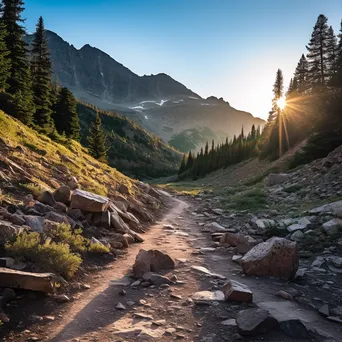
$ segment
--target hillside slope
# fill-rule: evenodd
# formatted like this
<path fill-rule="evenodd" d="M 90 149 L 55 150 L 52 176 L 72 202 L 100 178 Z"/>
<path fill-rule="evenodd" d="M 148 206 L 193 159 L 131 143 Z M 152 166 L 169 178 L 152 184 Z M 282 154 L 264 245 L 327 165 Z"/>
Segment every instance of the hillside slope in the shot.
<path fill-rule="evenodd" d="M 142 179 L 172 174 L 176 172 L 179 166 L 182 155 L 165 143 L 159 138 L 150 134 L 133 122 L 124 117 L 111 112 L 100 111 L 103 127 L 108 136 L 108 144 L 110 148 L 108 152 L 108 163 L 112 166 L 132 177 Z M 77 111 L 79 115 L 81 127 L 82 144 L 87 145 L 87 139 L 90 123 L 94 120 L 98 110 L 86 104 L 78 103 Z"/>

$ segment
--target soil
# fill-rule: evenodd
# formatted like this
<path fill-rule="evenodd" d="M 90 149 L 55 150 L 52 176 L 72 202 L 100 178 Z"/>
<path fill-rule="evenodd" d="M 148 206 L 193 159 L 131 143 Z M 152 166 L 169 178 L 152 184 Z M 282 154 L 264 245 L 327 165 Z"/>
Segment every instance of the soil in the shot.
<path fill-rule="evenodd" d="M 127 254 L 110 263 L 97 272 L 90 272 L 88 282 L 90 289 L 79 292 L 70 303 L 58 304 L 50 298 L 37 294 L 32 294 L 33 298 L 24 296 L 4 311 L 9 314 L 11 321 L 3 326 L 0 335 L 1 341 L 48 341 L 52 342 L 83 341 L 143 341 L 152 340 L 165 342 L 174 340 L 204 342 L 243 341 L 267 341 L 271 342 L 302 341 L 296 338 L 287 336 L 281 332 L 270 333 L 262 336 L 245 338 L 239 335 L 236 326 L 225 326 L 221 324 L 224 320 L 235 318 L 239 311 L 257 305 L 275 311 L 285 317 L 300 318 L 309 329 L 314 329 L 320 334 L 314 333 L 308 341 L 342 341 L 342 325 L 327 320 L 315 311 L 295 301 L 290 302 L 275 296 L 276 292 L 295 287 L 293 283 L 274 279 L 246 277 L 242 274 L 239 265 L 231 261 L 232 253 L 217 248 L 214 252 L 201 252 L 200 248 L 213 246 L 210 234 L 202 232 L 199 225 L 202 219 L 191 214 L 196 207 L 197 202 L 189 197 L 185 200 L 173 197 L 168 199 L 165 211 L 167 214 L 144 235 L 145 243 L 131 246 Z M 114 281 L 131 274 L 131 269 L 137 254 L 141 248 L 146 249 L 158 249 L 165 252 L 178 261 L 176 269 L 164 274 L 170 277 L 174 275 L 184 283 L 167 287 L 141 287 L 121 286 L 110 284 Z M 196 305 L 188 299 L 197 291 L 221 289 L 225 281 L 201 274 L 191 269 L 194 265 L 207 267 L 211 272 L 220 274 L 248 285 L 253 292 L 253 304 L 243 304 L 227 302 L 214 302 L 209 305 Z M 44 321 L 32 322 L 32 315 L 42 316 Z M 151 317 L 145 319 L 133 317 L 139 312 Z M 126 336 L 115 334 L 129 328 L 131 333 Z M 166 225 L 172 225 L 175 229 L 174 233 L 162 228 Z M 116 309 L 117 303 L 121 303 L 127 308 L 123 310 Z M 54 316 L 54 320 L 49 322 L 43 318 L 47 315 Z M 126 293 L 122 295 L 123 288 Z M 157 324 L 151 324 L 151 320 Z"/>

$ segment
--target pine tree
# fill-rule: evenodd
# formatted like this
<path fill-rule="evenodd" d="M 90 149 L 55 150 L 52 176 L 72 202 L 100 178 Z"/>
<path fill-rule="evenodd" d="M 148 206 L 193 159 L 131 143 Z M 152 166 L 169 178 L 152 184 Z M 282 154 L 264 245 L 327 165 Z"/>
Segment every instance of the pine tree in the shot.
<path fill-rule="evenodd" d="M 11 96 L 10 102 L 7 106 L 10 114 L 16 117 L 26 124 L 31 124 L 33 115 L 34 107 L 31 86 L 31 78 L 29 64 L 27 57 L 27 47 L 23 39 L 24 34 L 26 33 L 24 28 L 19 24 L 25 21 L 21 18 L 21 14 L 24 9 L 22 0 L 2 0 L 4 7 L 2 20 L 7 30 L 7 34 L 4 39 L 8 50 L 9 50 L 9 58 L 11 61 L 10 76 L 8 80 L 8 84 L 9 86 L 7 91 Z M 19 98 L 21 99 L 20 104 L 15 100 Z"/>
<path fill-rule="evenodd" d="M 35 112 L 34 117 L 36 124 L 50 131 L 52 130 L 54 125 L 51 117 L 52 113 L 51 106 L 51 95 L 50 90 L 52 81 L 51 80 L 51 63 L 49 50 L 47 40 L 45 36 L 43 17 L 40 17 L 36 27 L 36 32 L 32 43 L 31 60 L 31 66 L 32 84 L 36 111 Z"/>
<path fill-rule="evenodd" d="M 327 67 L 329 71 L 329 81 L 334 76 L 337 70 L 337 49 L 338 51 L 337 39 L 334 32 L 334 31 L 331 25 L 328 30 L 327 51 Z"/>
<path fill-rule="evenodd" d="M 186 168 L 186 157 L 184 153 L 183 156 L 182 160 L 178 174 L 179 175 L 180 175 L 185 172 Z"/>
<path fill-rule="evenodd" d="M 10 76 L 11 60 L 10 62 L 9 55 L 10 53 L 6 46 L 5 39 L 7 35 L 7 31 L 4 23 L 1 17 L 0 19 L 0 93 L 5 92 L 8 87 L 8 83 L 7 83 Z M 2 7 L 2 5 L 0 2 L 0 14 L 1 16 L 3 11 Z"/>
<path fill-rule="evenodd" d="M 342 19 L 341 21 L 340 32 L 338 36 L 340 38 L 339 39 L 336 52 L 337 57 L 336 58 L 336 72 L 333 78 L 332 83 L 333 85 L 338 87 L 342 87 Z"/>
<path fill-rule="evenodd" d="M 191 170 L 193 166 L 194 160 L 193 155 L 192 157 L 192 153 L 190 150 L 189 152 L 186 165 L 186 170 Z"/>
<path fill-rule="evenodd" d="M 328 20 L 325 16 L 321 14 L 318 18 L 316 23 L 312 34 L 311 39 L 307 47 L 308 52 L 307 56 L 309 64 L 309 73 L 310 83 L 312 88 L 320 87 L 324 87 L 329 79 L 329 31 Z"/>
<path fill-rule="evenodd" d="M 104 131 L 103 131 L 101 119 L 99 114 L 97 114 L 97 115 L 89 130 L 88 144 L 88 150 L 90 155 L 99 160 L 103 162 L 107 162 L 107 153 L 109 149 L 107 145 L 107 137 Z"/>
<path fill-rule="evenodd" d="M 306 93 L 309 89 L 309 67 L 308 62 L 304 54 L 302 54 L 295 71 L 294 77 L 295 83 L 292 84 L 293 90 L 295 90 L 297 93 L 302 94 Z"/>
<path fill-rule="evenodd" d="M 66 137 L 76 140 L 80 140 L 80 125 L 76 107 L 76 101 L 73 95 L 68 89 L 64 87 L 60 91 L 55 107 L 55 112 L 53 116 L 56 129 L 61 134 L 65 133 Z"/>

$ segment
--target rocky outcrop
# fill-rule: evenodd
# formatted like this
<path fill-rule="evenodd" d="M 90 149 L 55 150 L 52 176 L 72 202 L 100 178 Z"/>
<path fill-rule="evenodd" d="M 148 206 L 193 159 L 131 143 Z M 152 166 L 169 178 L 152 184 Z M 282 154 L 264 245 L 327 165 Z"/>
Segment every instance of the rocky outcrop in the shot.
<path fill-rule="evenodd" d="M 243 270 L 247 275 L 260 276 L 269 276 L 278 277 L 284 279 L 290 279 L 294 277 L 299 267 L 299 255 L 296 243 L 283 238 L 274 237 L 264 242 L 259 244 L 252 248 L 240 261 Z"/>
<path fill-rule="evenodd" d="M 245 285 L 236 281 L 232 280 L 229 281 L 229 282 L 224 285 L 223 290 L 225 297 L 226 301 L 247 302 L 245 303 L 254 301 L 253 300 L 253 295 L 251 290 Z"/>

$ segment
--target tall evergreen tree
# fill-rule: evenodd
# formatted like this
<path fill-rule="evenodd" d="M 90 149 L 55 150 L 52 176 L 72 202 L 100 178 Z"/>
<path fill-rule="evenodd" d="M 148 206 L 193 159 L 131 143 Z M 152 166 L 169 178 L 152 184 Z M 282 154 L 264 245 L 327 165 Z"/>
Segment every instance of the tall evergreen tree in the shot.
<path fill-rule="evenodd" d="M 65 133 L 66 136 L 75 140 L 80 140 L 80 125 L 76 107 L 76 100 L 72 94 L 68 89 L 64 87 L 60 91 L 55 107 L 54 120 L 55 126 L 58 132 L 61 134 Z"/>
<path fill-rule="evenodd" d="M 42 17 L 40 17 L 37 24 L 34 38 L 32 43 L 31 60 L 31 67 L 32 83 L 35 106 L 35 112 L 34 117 L 36 124 L 51 131 L 54 125 L 51 116 L 52 112 L 51 107 L 51 95 L 50 91 L 52 83 L 51 78 L 51 63 L 49 50 L 47 40 L 45 35 L 44 22 Z"/>
<path fill-rule="evenodd" d="M 333 77 L 332 84 L 335 86 L 342 87 L 342 19 L 341 21 L 340 32 L 338 36 L 339 39 L 338 42 L 336 53 L 337 54 L 336 61 L 336 72 L 334 76 Z"/>
<path fill-rule="evenodd" d="M 95 120 L 91 125 L 89 131 L 88 144 L 89 142 L 88 148 L 89 154 L 95 158 L 103 162 L 107 162 L 107 154 L 108 150 L 107 141 L 107 137 L 102 127 L 102 124 L 101 119 L 99 114 L 98 113 L 95 119 Z"/>
<path fill-rule="evenodd" d="M 3 8 L 1 2 L 0 4 L 0 93 L 4 92 L 8 87 L 8 80 L 10 76 L 11 60 L 10 62 L 9 55 L 10 53 L 6 46 L 5 39 L 7 35 L 7 32 L 6 27 L 2 19 Z"/>
<path fill-rule="evenodd" d="M 337 52 L 338 48 L 337 41 L 337 37 L 336 37 L 333 29 L 331 25 L 328 30 L 327 51 L 327 66 L 329 74 L 329 81 L 334 76 L 337 70 Z"/>
<path fill-rule="evenodd" d="M 329 79 L 329 31 L 328 20 L 325 16 L 321 14 L 318 18 L 313 30 L 312 36 L 310 41 L 306 48 L 307 48 L 308 52 L 307 56 L 309 64 L 309 74 L 311 86 L 314 89 L 318 87 L 324 87 Z"/>
<path fill-rule="evenodd" d="M 302 94 L 306 93 L 309 89 L 309 67 L 308 62 L 304 54 L 302 54 L 295 71 L 294 78 L 292 85 L 292 91 L 294 91 L 300 94 Z"/>
<path fill-rule="evenodd" d="M 31 84 L 31 78 L 29 64 L 27 57 L 27 47 L 23 39 L 23 37 L 26 32 L 22 25 L 20 24 L 24 22 L 21 15 L 24 9 L 22 0 L 3 0 L 4 7 L 2 20 L 7 30 L 7 34 L 4 39 L 8 50 L 9 50 L 9 57 L 11 61 L 10 76 L 8 80 L 8 92 L 11 96 L 11 99 L 7 105 L 7 109 L 11 115 L 16 117 L 26 124 L 32 123 L 32 120 L 34 108 Z M 19 97 L 21 99 L 20 104 L 16 101 Z"/>
<path fill-rule="evenodd" d="M 186 156 L 184 153 L 183 156 L 182 160 L 178 174 L 180 175 L 185 172 L 186 168 Z"/>

